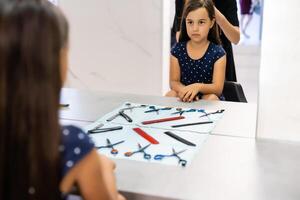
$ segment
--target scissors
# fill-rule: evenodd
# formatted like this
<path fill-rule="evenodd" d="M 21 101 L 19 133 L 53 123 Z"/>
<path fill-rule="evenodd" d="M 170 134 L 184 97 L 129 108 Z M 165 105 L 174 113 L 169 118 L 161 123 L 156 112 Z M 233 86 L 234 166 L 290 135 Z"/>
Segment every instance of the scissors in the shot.
<path fill-rule="evenodd" d="M 157 108 L 154 106 L 149 106 L 149 109 L 151 109 L 146 111 L 143 113 L 157 112 L 158 115 L 159 113 L 159 111 L 162 110 L 171 110 L 172 108 L 172 107 L 158 108 Z"/>
<path fill-rule="evenodd" d="M 109 139 L 106 139 L 107 143 L 107 144 L 106 146 L 102 146 L 96 147 L 97 149 L 110 148 L 111 150 L 111 154 L 115 155 L 118 154 L 118 150 L 113 147 L 124 142 L 126 141 L 123 140 L 112 144 Z"/>
<path fill-rule="evenodd" d="M 143 147 L 138 143 L 138 147 L 139 149 L 137 151 L 129 152 L 124 153 L 125 156 L 128 157 L 129 157 L 136 153 L 143 153 L 143 155 L 144 159 L 149 160 L 151 159 L 151 155 L 145 152 L 145 149 L 149 147 L 151 144 L 149 144 Z"/>
<path fill-rule="evenodd" d="M 119 110 L 117 114 L 114 115 L 106 120 L 107 121 L 109 122 L 113 120 L 119 116 L 123 117 L 126 121 L 131 122 L 132 122 L 132 120 L 128 115 L 124 113 L 124 109 L 120 109 L 122 110 Z"/>
<path fill-rule="evenodd" d="M 113 120 L 119 116 L 123 117 L 126 121 L 130 122 L 134 121 L 123 111 L 128 110 L 132 111 L 135 107 L 136 108 L 146 107 L 146 105 L 132 106 L 130 106 L 130 103 L 128 103 L 125 105 L 130 107 L 123 108 L 119 110 L 117 114 L 114 115 L 106 120 L 107 121 L 109 122 Z"/>
<path fill-rule="evenodd" d="M 127 103 L 124 105 L 128 107 L 121 109 L 122 111 L 129 110 L 131 111 L 135 108 L 140 108 L 147 107 L 147 105 L 143 104 L 135 106 L 131 106 L 131 103 Z"/>
<path fill-rule="evenodd" d="M 226 109 L 221 109 L 214 112 L 206 113 L 204 115 L 200 116 L 200 118 L 203 117 L 208 116 L 214 114 L 219 114 L 224 112 L 225 110 Z"/>
<path fill-rule="evenodd" d="M 93 129 L 87 131 L 89 132 L 86 133 L 91 134 L 100 133 L 112 131 L 121 130 L 124 128 L 122 126 L 118 126 L 105 128 L 99 128 L 98 126 Z"/>
<path fill-rule="evenodd" d="M 92 129 L 93 130 L 99 129 L 105 125 L 102 123 L 98 124 L 97 126 Z"/>
<path fill-rule="evenodd" d="M 183 110 L 180 108 L 177 109 L 178 111 L 170 114 L 179 114 L 180 116 L 184 113 L 189 112 L 204 112 L 204 110 L 202 109 L 196 110 L 198 109 L 193 109 Z"/>
<path fill-rule="evenodd" d="M 186 167 L 187 161 L 178 156 L 180 154 L 186 151 L 187 149 L 176 152 L 174 148 L 172 148 L 172 152 L 174 153 L 167 155 L 158 154 L 154 156 L 154 160 L 162 160 L 163 158 L 170 157 L 176 157 L 178 160 L 178 164 L 179 164 L 184 167 L 185 165 Z"/>

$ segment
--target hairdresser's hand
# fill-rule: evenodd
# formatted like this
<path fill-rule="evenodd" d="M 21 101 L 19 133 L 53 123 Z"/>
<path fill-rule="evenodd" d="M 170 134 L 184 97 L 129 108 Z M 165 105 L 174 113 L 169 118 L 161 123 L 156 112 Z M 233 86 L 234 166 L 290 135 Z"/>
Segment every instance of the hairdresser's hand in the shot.
<path fill-rule="evenodd" d="M 220 25 L 224 17 L 224 16 L 214 5 L 215 13 L 216 22 L 219 26 Z"/>
<path fill-rule="evenodd" d="M 231 42 L 237 45 L 240 40 L 240 31 L 238 26 L 236 26 L 232 25 L 220 11 L 215 7 L 214 6 L 215 11 L 215 15 L 216 23 L 217 23 L 224 34 L 229 40 Z"/>
<path fill-rule="evenodd" d="M 187 86 L 186 86 L 181 90 L 179 92 L 179 97 L 181 101 L 186 102 L 191 102 L 195 100 L 199 100 L 198 96 L 196 95 L 200 92 L 199 91 L 200 88 L 198 83 L 194 83 L 196 84 L 191 84 Z"/>

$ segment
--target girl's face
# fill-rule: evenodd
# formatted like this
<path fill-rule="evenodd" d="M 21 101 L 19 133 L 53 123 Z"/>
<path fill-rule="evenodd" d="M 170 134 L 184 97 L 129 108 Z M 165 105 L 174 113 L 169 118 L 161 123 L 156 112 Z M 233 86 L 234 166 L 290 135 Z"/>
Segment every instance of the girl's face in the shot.
<path fill-rule="evenodd" d="M 207 39 L 210 28 L 212 28 L 214 24 L 215 20 L 216 19 L 211 20 L 208 15 L 206 8 L 201 7 L 203 8 L 199 8 L 196 10 L 192 11 L 187 15 L 186 19 L 186 23 L 187 33 L 191 40 L 198 43 L 204 41 L 208 40 Z"/>

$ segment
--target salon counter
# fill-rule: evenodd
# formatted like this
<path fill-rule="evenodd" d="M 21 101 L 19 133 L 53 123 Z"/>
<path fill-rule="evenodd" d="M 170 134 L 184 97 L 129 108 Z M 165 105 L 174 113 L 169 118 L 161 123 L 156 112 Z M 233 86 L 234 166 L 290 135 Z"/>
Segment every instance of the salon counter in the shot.
<path fill-rule="evenodd" d="M 225 109 L 224 117 L 218 122 L 212 133 L 196 155 L 191 164 L 186 167 L 164 165 L 133 161 L 114 159 L 117 165 L 116 172 L 117 181 L 119 190 L 125 194 L 128 199 L 148 200 L 153 199 L 163 200 L 168 199 L 175 199 L 236 200 L 296 200 L 300 199 L 300 143 L 255 139 L 256 117 L 256 104 L 212 101 L 200 101 L 192 103 L 183 103 L 174 98 L 125 94 L 120 94 L 105 92 L 85 91 L 73 89 L 63 89 L 61 102 L 70 104 L 69 108 L 62 108 L 60 113 L 61 123 L 66 124 L 71 123 L 82 127 L 96 120 L 106 113 L 119 106 L 126 101 L 137 103 L 154 104 L 166 106 L 172 106 L 192 108 L 202 108 L 210 110 Z"/>

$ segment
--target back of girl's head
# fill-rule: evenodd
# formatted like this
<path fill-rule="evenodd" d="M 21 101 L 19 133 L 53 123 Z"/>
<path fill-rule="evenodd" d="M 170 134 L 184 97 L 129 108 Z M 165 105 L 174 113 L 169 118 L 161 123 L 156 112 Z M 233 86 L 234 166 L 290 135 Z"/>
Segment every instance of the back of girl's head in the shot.
<path fill-rule="evenodd" d="M 0 17 L 0 164 L 0 199 L 12 200 L 17 199 L 55 199 L 59 198 L 58 186 L 60 178 L 58 146 L 60 141 L 60 129 L 58 121 L 59 94 L 62 83 L 60 69 L 60 57 L 61 51 L 67 43 L 68 35 L 68 26 L 65 18 L 58 8 L 47 1 L 39 0 L 16 0 L 2 6 Z"/>
<path fill-rule="evenodd" d="M 208 16 L 210 19 L 211 20 L 215 19 L 215 17 L 214 2 L 211 0 L 187 0 L 185 3 L 185 5 L 182 17 L 181 24 L 179 40 L 181 42 L 185 41 L 189 41 L 190 39 L 187 32 L 186 23 L 186 19 L 189 13 L 196 10 L 200 8 L 205 8 L 208 14 Z M 220 41 L 218 28 L 216 23 L 215 22 L 213 26 L 210 30 L 208 36 L 208 40 L 217 44 L 218 44 L 222 43 Z"/>

